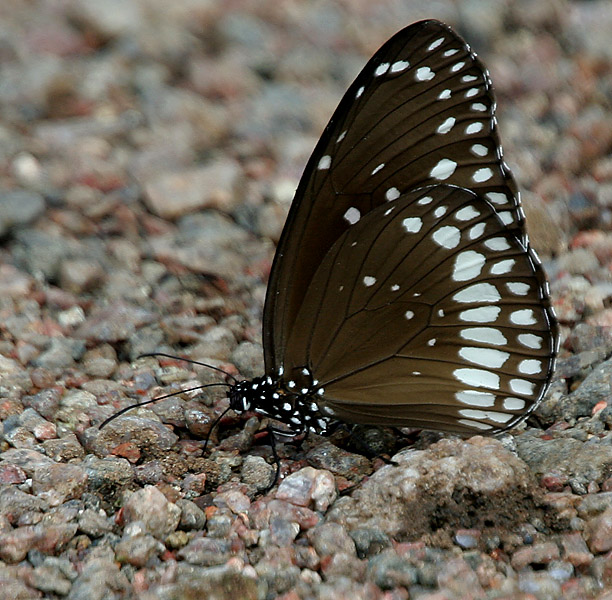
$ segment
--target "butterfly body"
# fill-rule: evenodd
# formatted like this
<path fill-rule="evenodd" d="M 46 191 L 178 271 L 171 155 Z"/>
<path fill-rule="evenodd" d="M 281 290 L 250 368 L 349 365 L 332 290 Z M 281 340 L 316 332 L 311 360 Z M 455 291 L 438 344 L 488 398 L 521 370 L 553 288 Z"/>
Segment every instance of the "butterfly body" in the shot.
<path fill-rule="evenodd" d="M 290 436 L 297 436 L 305 432 L 312 432 L 318 434 L 325 434 L 336 421 L 329 415 L 322 412 L 318 403 L 324 391 L 312 378 L 307 368 L 302 368 L 295 378 L 281 381 L 278 377 L 266 376 L 241 381 L 232 386 L 229 391 L 230 407 L 237 412 L 252 411 L 282 422 L 288 427 Z"/>

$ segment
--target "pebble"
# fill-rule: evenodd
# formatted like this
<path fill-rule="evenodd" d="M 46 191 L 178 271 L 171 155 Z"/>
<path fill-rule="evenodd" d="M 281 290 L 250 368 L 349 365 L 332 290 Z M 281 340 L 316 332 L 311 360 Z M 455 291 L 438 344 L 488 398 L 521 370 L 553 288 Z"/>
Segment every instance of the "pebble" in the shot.
<path fill-rule="evenodd" d="M 307 506 L 314 505 L 315 509 L 324 512 L 337 497 L 334 478 L 328 471 L 321 470 L 317 470 L 312 467 L 305 467 L 299 471 L 288 476 L 281 482 L 276 493 L 276 497 L 281 500 L 285 500 L 295 505 L 302 506 Z"/>
<path fill-rule="evenodd" d="M 43 197 L 38 193 L 25 190 L 14 190 L 10 191 L 5 191 L 0 194 L 0 236 L 4 236 L 14 227 L 18 227 L 32 222 L 44 213 L 45 207 L 45 203 Z"/>
<path fill-rule="evenodd" d="M 147 532 L 161 539 L 168 535 L 176 529 L 180 521 L 181 509 L 175 504 L 168 501 L 162 492 L 153 486 L 148 486 L 134 492 L 123 506 L 123 520 L 127 524 L 137 521 L 142 522 Z"/>
<path fill-rule="evenodd" d="M 88 477 L 86 472 L 80 465 L 74 464 L 69 464 L 58 463 L 39 467 L 35 471 L 32 478 L 32 490 L 34 494 L 43 499 L 51 506 L 57 506 L 68 500 L 75 498 L 80 498 L 82 494 L 86 489 Z"/>
<path fill-rule="evenodd" d="M 586 534 L 589 550 L 594 553 L 601 553 L 609 551 L 612 547 L 612 508 L 608 508 L 600 515 L 591 519 L 587 524 Z"/>
<path fill-rule="evenodd" d="M 178 173 L 174 171 L 161 172 L 144 184 L 144 200 L 151 211 L 164 219 L 172 220 L 190 213 L 207 208 L 213 207 L 229 212 L 235 204 L 237 199 L 237 192 L 241 182 L 241 173 L 239 164 L 230 159 L 226 160 L 216 160 L 208 164 Z"/>

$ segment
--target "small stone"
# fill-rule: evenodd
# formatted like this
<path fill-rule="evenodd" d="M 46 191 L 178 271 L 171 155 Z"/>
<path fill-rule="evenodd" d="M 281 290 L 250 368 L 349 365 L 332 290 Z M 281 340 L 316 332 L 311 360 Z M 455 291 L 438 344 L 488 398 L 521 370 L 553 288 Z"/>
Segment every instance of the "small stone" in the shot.
<path fill-rule="evenodd" d="M 608 508 L 600 515 L 591 519 L 587 525 L 587 542 L 590 550 L 594 553 L 601 553 L 609 551 L 612 547 L 612 508 Z"/>
<path fill-rule="evenodd" d="M 177 555 L 182 559 L 192 564 L 208 566 L 224 564 L 228 561 L 231 556 L 230 547 L 230 542 L 226 540 L 207 537 L 200 537 L 194 539 L 178 551 Z"/>
<path fill-rule="evenodd" d="M 315 548 L 319 556 L 333 555 L 337 552 L 341 552 L 356 555 L 356 550 L 355 543 L 343 526 L 337 523 L 323 523 L 308 532 L 308 538 Z"/>
<path fill-rule="evenodd" d="M 79 515 L 78 522 L 79 530 L 91 537 L 96 538 L 101 537 L 106 533 L 112 531 L 113 527 L 112 521 L 106 515 L 103 511 L 97 511 L 87 508 Z"/>
<path fill-rule="evenodd" d="M 358 558 L 363 558 L 378 554 L 385 548 L 391 545 L 391 539 L 382 531 L 375 528 L 359 528 L 348 532 L 355 543 Z"/>
<path fill-rule="evenodd" d="M 181 511 L 178 506 L 168 501 L 162 492 L 153 486 L 148 486 L 133 493 L 123 507 L 123 517 L 125 522 L 142 521 L 148 532 L 161 539 L 176 529 L 180 521 Z"/>
<path fill-rule="evenodd" d="M 573 566 L 578 567 L 589 564 L 593 561 L 593 556 L 589 550 L 581 534 L 579 533 L 571 533 L 561 535 L 560 540 L 563 552 L 562 556 L 566 561 L 570 562 Z"/>
<path fill-rule="evenodd" d="M 59 439 L 50 439 L 43 442 L 43 447 L 47 455 L 55 461 L 60 461 L 67 462 L 73 459 L 82 459 L 85 455 L 85 451 L 79 442 L 75 434 L 69 433 Z"/>
<path fill-rule="evenodd" d="M 151 535 L 143 534 L 122 539 L 115 547 L 115 553 L 117 561 L 121 563 L 127 563 L 139 567 L 144 567 L 153 557 L 162 553 L 165 549 L 164 545 Z"/>
<path fill-rule="evenodd" d="M 281 482 L 276 493 L 276 498 L 301 506 L 309 506 L 314 503 L 318 510 L 326 510 L 337 496 L 334 477 L 328 471 L 315 469 L 312 467 L 306 467 L 296 472 L 289 475 Z"/>
<path fill-rule="evenodd" d="M 85 259 L 65 259 L 61 263 L 59 275 L 61 288 L 69 291 L 75 294 L 81 294 L 91 291 L 102 284 L 105 278 L 105 270 L 99 265 L 97 261 Z"/>
<path fill-rule="evenodd" d="M 369 560 L 368 568 L 369 575 L 378 586 L 383 589 L 392 589 L 399 586 L 408 587 L 413 585 L 418 582 L 418 572 L 417 568 L 409 563 L 406 559 L 399 556 L 392 551 L 385 551 Z"/>
<path fill-rule="evenodd" d="M 0 194 L 0 236 L 5 236 L 8 231 L 13 227 L 26 224 L 33 221 L 45 211 L 45 203 L 43 198 L 40 194 L 31 191 L 19 190 L 5 191 Z"/>
<path fill-rule="evenodd" d="M 34 547 L 37 540 L 37 534 L 34 526 L 24 526 L 5 533 L 0 533 L 0 559 L 9 563 L 14 563 L 22 561 L 26 557 L 28 552 Z"/>
<path fill-rule="evenodd" d="M 2 463 L 0 466 L 0 484 L 8 484 L 23 483 L 27 478 L 25 471 L 16 465 L 9 463 Z"/>
<path fill-rule="evenodd" d="M 461 529 L 456 531 L 455 536 L 455 542 L 461 547 L 466 549 L 470 549 L 477 548 L 480 540 L 481 532 L 475 529 Z"/>
<path fill-rule="evenodd" d="M 38 496 L 45 499 L 51 506 L 57 506 L 70 499 L 79 498 L 85 489 L 87 484 L 87 473 L 80 465 L 57 463 L 50 465 L 42 466 L 36 469 L 32 478 L 32 491 Z"/>
<path fill-rule="evenodd" d="M 516 569 L 521 569 L 528 565 L 533 564 L 538 565 L 547 564 L 554 560 L 558 560 L 560 557 L 559 547 L 554 542 L 545 542 L 522 548 L 518 550 L 512 555 L 511 564 Z"/>
<path fill-rule="evenodd" d="M 248 485 L 252 486 L 257 491 L 267 490 L 271 484 L 274 477 L 275 467 L 267 463 L 262 457 L 249 455 L 244 458 L 241 470 L 241 480 Z"/>
<path fill-rule="evenodd" d="M 58 567 L 48 566 L 44 564 L 35 568 L 28 578 L 30 585 L 45 593 L 62 596 L 66 596 L 70 591 L 72 585 L 70 580 L 65 577 Z"/>
<path fill-rule="evenodd" d="M 204 512 L 192 501 L 184 499 L 180 499 L 175 503 L 181 510 L 181 515 L 179 524 L 179 528 L 186 531 L 197 530 L 202 530 L 206 524 L 206 517 Z"/>
<path fill-rule="evenodd" d="M 144 188 L 145 192 L 144 199 L 151 211 L 163 218 L 172 220 L 191 212 L 211 207 L 219 207 L 226 211 L 234 205 L 236 188 L 239 184 L 241 173 L 238 163 L 232 160 L 218 160 L 210 164 L 187 171 L 178 172 L 172 171 L 162 172 L 145 183 Z"/>

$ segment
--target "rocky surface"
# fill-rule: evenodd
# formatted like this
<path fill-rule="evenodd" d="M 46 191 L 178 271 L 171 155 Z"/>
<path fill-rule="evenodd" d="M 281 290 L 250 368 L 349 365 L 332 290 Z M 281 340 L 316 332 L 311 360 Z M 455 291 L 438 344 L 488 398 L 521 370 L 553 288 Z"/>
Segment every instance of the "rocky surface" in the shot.
<path fill-rule="evenodd" d="M 612 8 L 608 2 L 369 2 L 177 1 L 172 3 L 75 0 L 60 2 L 1 2 L 0 191 L 0 583 L 3 599 L 117 600 L 121 599 L 298 600 L 612 599 L 612 159 L 612 51 L 609 42 Z M 344 434 L 278 445 L 282 480 L 267 493 L 276 469 L 261 419 L 228 413 L 211 433 L 211 427 L 227 405 L 224 386 L 193 388 L 224 382 L 219 372 L 172 359 L 137 356 L 151 350 L 189 357 L 248 378 L 262 373 L 261 314 L 272 256 L 294 191 L 309 154 L 346 87 L 373 52 L 400 27 L 431 16 L 456 27 L 486 62 L 496 87 L 500 128 L 506 158 L 521 186 L 530 235 L 548 273 L 563 340 L 558 366 L 548 395 L 528 424 L 496 439 L 384 432 L 377 443 L 396 465 L 360 455 Z M 100 430 L 103 421 L 127 406 L 169 394 L 175 395 L 129 412 Z"/>

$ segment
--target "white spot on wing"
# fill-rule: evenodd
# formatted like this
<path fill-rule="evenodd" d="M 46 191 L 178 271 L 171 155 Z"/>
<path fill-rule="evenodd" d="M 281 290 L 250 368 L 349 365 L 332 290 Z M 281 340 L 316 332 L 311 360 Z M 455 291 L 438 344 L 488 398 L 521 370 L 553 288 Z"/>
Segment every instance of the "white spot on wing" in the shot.
<path fill-rule="evenodd" d="M 417 233 L 421 230 L 422 226 L 422 219 L 419 217 L 411 217 L 403 219 L 402 224 L 407 233 Z"/>
<path fill-rule="evenodd" d="M 374 175 L 380 171 L 385 165 L 385 163 L 382 163 L 375 167 L 371 173 L 371 175 Z"/>
<path fill-rule="evenodd" d="M 506 286 L 511 293 L 515 295 L 523 296 L 527 294 L 530 289 L 530 285 L 526 283 L 520 282 L 506 282 Z"/>
<path fill-rule="evenodd" d="M 465 93 L 465 97 L 468 98 L 470 98 L 476 96 L 478 93 L 478 88 L 471 88 Z"/>
<path fill-rule="evenodd" d="M 460 231 L 458 228 L 451 226 L 443 226 L 445 227 L 440 227 L 433 232 L 432 237 L 435 242 L 442 247 L 449 249 L 452 249 L 458 246 L 460 242 Z"/>
<path fill-rule="evenodd" d="M 515 393 L 523 395 L 533 395 L 535 384 L 526 380 L 518 379 L 513 379 L 509 381 L 511 390 Z"/>
<path fill-rule="evenodd" d="M 469 239 L 472 240 L 476 239 L 481 236 L 484 232 L 486 226 L 486 222 L 482 222 L 475 225 L 469 230 L 468 235 Z"/>
<path fill-rule="evenodd" d="M 489 192 L 484 195 L 491 203 L 500 205 L 508 203 L 508 199 L 505 193 L 497 192 Z"/>
<path fill-rule="evenodd" d="M 506 338 L 500 330 L 490 327 L 474 327 L 472 328 L 466 328 L 461 330 L 459 335 L 463 339 L 477 342 L 487 344 L 502 346 L 506 345 L 508 342 Z"/>
<path fill-rule="evenodd" d="M 473 75 L 467 74 L 461 78 L 461 79 L 462 82 L 466 83 L 470 83 L 477 80 L 477 77 Z"/>
<path fill-rule="evenodd" d="M 465 132 L 466 134 L 471 135 L 479 132 L 482 131 L 483 127 L 483 123 L 481 122 L 475 122 L 470 124 L 466 127 Z"/>
<path fill-rule="evenodd" d="M 344 214 L 343 218 L 352 225 L 356 223 L 360 220 L 361 214 L 358 209 L 354 207 L 350 207 Z"/>
<path fill-rule="evenodd" d="M 409 61 L 405 61 L 401 60 L 403 61 L 397 61 L 391 65 L 391 72 L 394 73 L 400 72 L 404 70 L 409 67 Z"/>
<path fill-rule="evenodd" d="M 489 323 L 495 322 L 499 316 L 501 309 L 496 306 L 485 306 L 466 310 L 459 313 L 459 319 L 466 322 Z"/>
<path fill-rule="evenodd" d="M 512 312 L 510 316 L 510 321 L 517 325 L 532 325 L 536 323 L 536 320 L 532 309 L 523 309 Z"/>
<path fill-rule="evenodd" d="M 471 105 L 471 109 L 479 112 L 483 112 L 486 111 L 487 108 L 485 104 L 481 103 L 474 103 Z"/>
<path fill-rule="evenodd" d="M 459 410 L 460 415 L 470 418 L 481 419 L 487 419 L 493 421 L 497 423 L 505 423 L 511 419 L 515 415 L 493 411 L 483 411 L 467 409 Z"/>
<path fill-rule="evenodd" d="M 387 201 L 391 201 L 395 200 L 400 196 L 400 192 L 397 188 L 393 187 L 388 189 L 385 194 L 385 197 Z"/>
<path fill-rule="evenodd" d="M 450 50 L 446 50 L 443 54 L 444 57 L 449 57 L 454 55 L 460 50 L 456 49 L 448 49 Z"/>
<path fill-rule="evenodd" d="M 487 147 L 481 144 L 474 144 L 470 149 L 472 153 L 478 156 L 483 157 L 487 155 L 488 151 Z"/>
<path fill-rule="evenodd" d="M 409 320 L 413 318 L 414 316 L 414 312 L 409 310 L 405 312 L 405 318 Z"/>
<path fill-rule="evenodd" d="M 476 277 L 480 274 L 486 261 L 485 256 L 472 250 L 468 250 L 463 252 L 462 252 L 456 256 L 452 277 L 454 281 L 467 281 Z"/>
<path fill-rule="evenodd" d="M 444 37 L 442 37 L 437 39 L 428 46 L 427 51 L 431 51 L 439 47 L 444 41 Z"/>
<path fill-rule="evenodd" d="M 425 196 L 420 199 L 417 202 L 418 205 L 426 205 L 431 203 L 433 199 L 431 196 Z"/>
<path fill-rule="evenodd" d="M 454 73 L 459 71 L 460 70 L 465 66 L 465 62 L 464 61 L 460 61 L 451 67 L 450 71 Z"/>
<path fill-rule="evenodd" d="M 371 276 L 366 276 L 363 278 L 363 282 L 366 287 L 370 287 L 376 283 L 376 278 Z"/>
<path fill-rule="evenodd" d="M 481 183 L 487 181 L 493 177 L 493 170 L 487 167 L 485 167 L 476 170 L 472 176 L 472 180 L 477 183 Z"/>
<path fill-rule="evenodd" d="M 493 284 L 486 282 L 482 282 L 480 283 L 474 284 L 458 292 L 453 295 L 453 300 L 462 303 L 487 302 L 492 303 L 499 302 L 501 297 L 497 289 Z"/>
<path fill-rule="evenodd" d="M 466 368 L 460 368 L 453 371 L 453 375 L 461 382 L 469 386 L 478 388 L 483 387 L 491 389 L 499 389 L 500 379 L 498 375 L 492 372 L 480 369 Z"/>
<path fill-rule="evenodd" d="M 322 170 L 329 169 L 329 168 L 331 164 L 331 156 L 327 155 L 324 155 L 320 160 L 317 166 L 318 170 Z"/>
<path fill-rule="evenodd" d="M 540 373 L 542 369 L 542 363 L 540 360 L 530 359 L 525 359 L 519 363 L 518 369 L 521 374 L 530 375 Z"/>
<path fill-rule="evenodd" d="M 475 421 L 467 419 L 458 419 L 458 423 L 474 429 L 485 430 L 489 430 L 494 428 L 491 425 L 486 423 Z"/>
<path fill-rule="evenodd" d="M 431 169 L 429 176 L 436 179 L 440 180 L 444 180 L 449 178 L 454 172 L 457 166 L 456 162 L 446 158 L 441 160 Z"/>
<path fill-rule="evenodd" d="M 360 98 L 363 93 L 365 89 L 364 86 L 361 86 L 358 90 L 356 94 L 356 98 Z"/>
<path fill-rule="evenodd" d="M 510 354 L 496 349 L 471 347 L 462 347 L 458 353 L 460 357 L 467 361 L 487 368 L 494 369 L 501 368 L 510 356 Z"/>
<path fill-rule="evenodd" d="M 503 405 L 504 409 L 509 410 L 517 411 L 518 410 L 523 410 L 525 406 L 525 401 L 521 399 L 512 397 L 508 397 L 504 399 Z"/>
<path fill-rule="evenodd" d="M 449 89 L 445 89 L 438 95 L 437 99 L 440 100 L 445 100 L 450 98 L 451 96 L 451 90 Z"/>
<path fill-rule="evenodd" d="M 543 338 L 539 336 L 532 334 L 527 333 L 525 334 L 519 334 L 517 338 L 519 342 L 524 346 L 534 349 L 542 349 L 542 344 Z"/>
<path fill-rule="evenodd" d="M 491 238 L 487 240 L 483 243 L 485 247 L 493 251 L 502 251 L 510 249 L 510 246 L 506 238 L 502 237 L 494 237 L 496 238 Z"/>
<path fill-rule="evenodd" d="M 381 63 L 376 69 L 374 73 L 375 76 L 380 76 L 384 74 L 389 70 L 390 64 L 388 63 Z"/>
<path fill-rule="evenodd" d="M 435 130 L 439 134 L 445 134 L 449 132 L 455 124 L 456 120 L 454 117 L 449 117 Z"/>
<path fill-rule="evenodd" d="M 498 275 L 509 273 L 512 269 L 516 261 L 513 259 L 508 259 L 506 260 L 500 261 L 497 263 L 493 264 L 490 270 L 491 274 Z"/>
<path fill-rule="evenodd" d="M 460 221 L 467 221 L 478 217 L 481 213 L 474 208 L 474 207 L 470 205 L 463 208 L 457 211 L 455 215 L 455 218 Z"/>
<path fill-rule="evenodd" d="M 489 392 L 485 392 L 474 390 L 466 390 L 455 393 L 455 398 L 461 402 L 471 406 L 486 407 L 490 407 L 495 405 L 495 395 Z"/>
<path fill-rule="evenodd" d="M 424 66 L 417 69 L 415 76 L 417 81 L 429 81 L 434 78 L 435 74 L 428 66 Z"/>
<path fill-rule="evenodd" d="M 445 206 L 440 206 L 435 209 L 434 214 L 435 218 L 439 218 L 438 219 L 444 215 L 447 211 L 447 207 Z"/>

